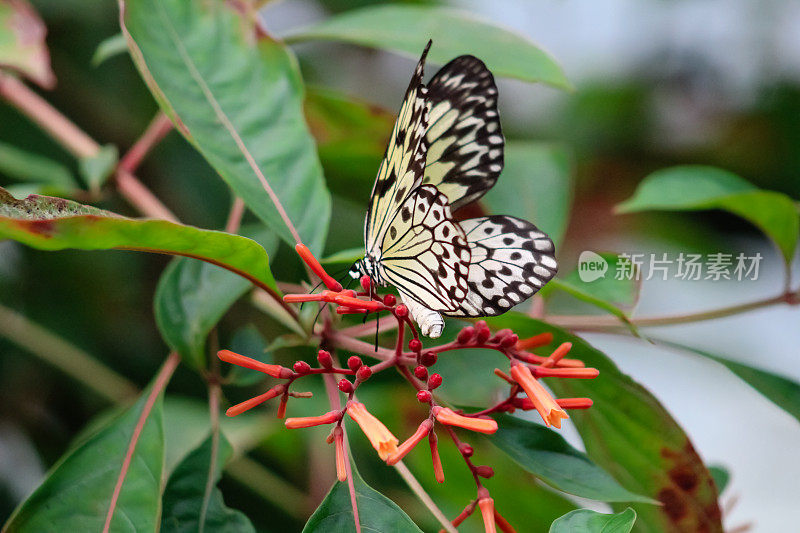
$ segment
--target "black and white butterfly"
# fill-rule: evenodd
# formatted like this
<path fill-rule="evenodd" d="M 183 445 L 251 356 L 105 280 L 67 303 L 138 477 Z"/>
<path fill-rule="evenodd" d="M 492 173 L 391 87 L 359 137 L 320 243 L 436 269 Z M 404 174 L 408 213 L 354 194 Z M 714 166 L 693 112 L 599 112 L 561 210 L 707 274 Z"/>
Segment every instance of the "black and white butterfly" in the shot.
<path fill-rule="evenodd" d="M 441 69 L 425 86 L 423 82 L 423 69 L 430 41 L 420 59 L 408 88 L 372 191 L 364 228 L 366 254 L 349 272 L 355 278 L 367 273 L 377 285 L 394 285 L 423 334 L 438 338 L 444 326 L 443 316 L 492 316 L 500 314 L 530 297 L 555 275 L 557 268 L 552 240 L 531 223 L 511 216 L 492 216 L 456 221 L 451 212 L 483 196 L 495 183 L 503 167 L 504 140 L 497 110 L 497 89 L 492 75 L 481 60 L 469 55 L 457 57 Z"/>

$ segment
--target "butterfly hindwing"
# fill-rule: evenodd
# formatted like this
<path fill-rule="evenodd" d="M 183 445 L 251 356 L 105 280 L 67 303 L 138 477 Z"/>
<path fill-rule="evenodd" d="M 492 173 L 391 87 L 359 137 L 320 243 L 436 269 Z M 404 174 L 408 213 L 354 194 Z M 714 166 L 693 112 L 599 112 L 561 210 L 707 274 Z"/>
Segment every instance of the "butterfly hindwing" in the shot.
<path fill-rule="evenodd" d="M 471 258 L 468 277 L 468 294 L 460 304 L 457 312 L 445 312 L 451 316 L 494 316 L 504 312 L 533 295 L 556 274 L 557 270 L 553 244 L 549 237 L 527 221 L 513 217 L 497 215 L 466 220 L 460 222 L 471 250 Z"/>
<path fill-rule="evenodd" d="M 433 186 L 420 186 L 408 197 L 389 225 L 380 247 L 382 252 L 381 263 L 384 278 L 431 311 L 456 312 L 467 293 L 467 279 L 470 261 L 470 250 L 461 227 L 453 220 L 446 197 Z"/>
<path fill-rule="evenodd" d="M 464 55 L 456 58 L 442 68 L 427 84 L 430 105 L 429 124 L 425 138 L 428 145 L 423 183 L 434 185 L 448 197 L 453 210 L 479 198 L 494 185 L 503 167 L 504 159 L 504 142 L 497 109 L 497 89 L 492 74 L 481 60 L 469 55 Z"/>
<path fill-rule="evenodd" d="M 381 240 L 388 226 L 389 221 L 415 188 L 421 184 L 425 163 L 427 145 L 424 138 L 428 125 L 428 113 L 427 90 L 422 83 L 425 59 L 431 43 L 429 41 L 418 63 L 407 90 L 384 157 L 379 168 L 377 177 L 372 192 L 365 222 L 365 241 L 367 252 L 372 251 Z"/>

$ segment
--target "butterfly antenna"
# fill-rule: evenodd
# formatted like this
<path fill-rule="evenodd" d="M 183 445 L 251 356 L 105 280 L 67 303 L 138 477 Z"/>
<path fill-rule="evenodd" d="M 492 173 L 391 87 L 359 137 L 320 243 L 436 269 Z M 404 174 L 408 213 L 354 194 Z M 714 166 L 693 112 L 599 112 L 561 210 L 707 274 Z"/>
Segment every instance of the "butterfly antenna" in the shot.
<path fill-rule="evenodd" d="M 311 331 L 313 331 L 316 323 L 320 316 L 323 310 L 328 304 L 328 302 L 326 302 L 322 305 L 321 305 L 317 313 L 316 314 L 314 319 L 312 323 Z"/>
<path fill-rule="evenodd" d="M 313 287 L 309 293 L 312 294 L 321 286 L 323 282 L 321 281 Z M 300 310 L 302 310 L 303 306 L 305 303 L 304 301 L 300 306 Z"/>

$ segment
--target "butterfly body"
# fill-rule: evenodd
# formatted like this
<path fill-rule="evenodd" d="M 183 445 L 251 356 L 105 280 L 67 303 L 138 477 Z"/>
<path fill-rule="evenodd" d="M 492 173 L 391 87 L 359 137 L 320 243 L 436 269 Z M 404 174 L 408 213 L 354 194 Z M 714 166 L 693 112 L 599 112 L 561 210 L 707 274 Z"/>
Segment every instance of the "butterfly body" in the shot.
<path fill-rule="evenodd" d="M 472 56 L 459 56 L 441 69 L 426 86 L 422 82 L 424 64 L 430 41 L 418 64 L 408 88 L 374 185 L 365 221 L 366 256 L 355 263 L 350 273 L 354 278 L 366 274 L 379 286 L 394 285 L 423 334 L 438 338 L 444 326 L 443 316 L 492 316 L 502 313 L 531 296 L 555 275 L 557 267 L 551 240 L 529 222 L 510 216 L 491 216 L 457 222 L 451 211 L 478 199 L 494 185 L 503 167 L 503 138 L 497 111 L 497 90 L 492 75 L 480 60 Z"/>

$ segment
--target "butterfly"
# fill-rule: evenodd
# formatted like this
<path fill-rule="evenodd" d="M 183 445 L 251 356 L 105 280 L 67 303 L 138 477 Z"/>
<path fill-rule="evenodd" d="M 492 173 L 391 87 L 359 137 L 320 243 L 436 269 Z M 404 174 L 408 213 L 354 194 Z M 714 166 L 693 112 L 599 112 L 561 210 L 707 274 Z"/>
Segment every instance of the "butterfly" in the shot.
<path fill-rule="evenodd" d="M 429 41 L 417 65 L 407 90 L 372 190 L 364 226 L 365 256 L 353 265 L 349 274 L 355 279 L 366 274 L 378 286 L 394 285 L 423 334 L 435 338 L 441 335 L 444 325 L 443 316 L 472 317 L 498 315 L 529 298 L 554 276 L 557 270 L 554 246 L 549 237 L 529 222 L 512 216 L 496 215 L 457 221 L 452 212 L 482 197 L 497 181 L 504 164 L 504 141 L 497 109 L 498 91 L 491 73 L 482 61 L 471 55 L 459 56 L 440 69 L 426 85 L 423 81 L 425 59 L 431 45 Z"/>

